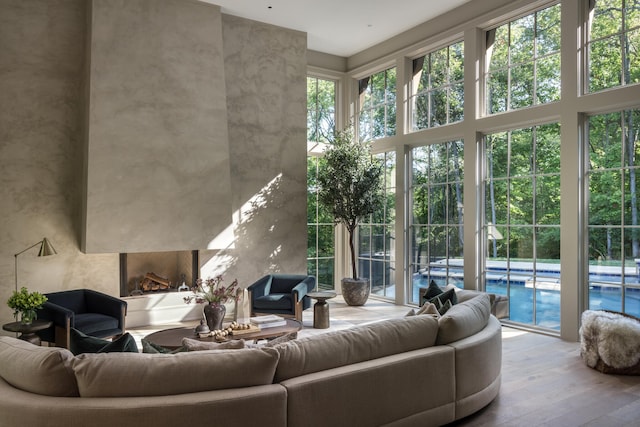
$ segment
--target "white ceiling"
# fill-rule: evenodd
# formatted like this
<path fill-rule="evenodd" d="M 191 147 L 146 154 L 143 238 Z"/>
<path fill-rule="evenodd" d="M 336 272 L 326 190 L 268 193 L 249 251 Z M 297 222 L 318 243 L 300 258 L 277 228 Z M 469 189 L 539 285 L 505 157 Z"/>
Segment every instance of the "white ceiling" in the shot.
<path fill-rule="evenodd" d="M 219 5 L 224 13 L 305 32 L 308 34 L 308 49 L 317 51 L 347 57 L 379 43 L 472 0 L 204 0 L 210 3 Z"/>

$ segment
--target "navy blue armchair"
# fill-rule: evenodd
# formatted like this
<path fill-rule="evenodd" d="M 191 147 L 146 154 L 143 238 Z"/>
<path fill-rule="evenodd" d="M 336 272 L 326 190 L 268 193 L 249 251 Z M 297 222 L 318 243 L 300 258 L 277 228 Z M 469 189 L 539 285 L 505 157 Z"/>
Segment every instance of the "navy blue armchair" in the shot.
<path fill-rule="evenodd" d="M 37 332 L 42 341 L 55 342 L 57 346 L 69 348 L 70 342 L 70 329 L 74 328 L 87 335 L 102 338 L 108 338 L 122 335 L 125 331 L 125 320 L 127 305 L 125 301 L 97 291 L 86 289 L 78 289 L 45 294 L 48 300 L 38 312 L 38 319 L 53 321 L 53 327 Z"/>
<path fill-rule="evenodd" d="M 311 303 L 307 293 L 313 291 L 316 286 L 316 280 L 315 276 L 300 275 L 292 274 L 272 274 L 263 277 L 248 287 L 249 299 L 251 303 L 251 315 L 262 314 L 276 314 L 286 317 L 294 317 L 297 321 L 302 321 L 302 311 L 310 307 Z"/>

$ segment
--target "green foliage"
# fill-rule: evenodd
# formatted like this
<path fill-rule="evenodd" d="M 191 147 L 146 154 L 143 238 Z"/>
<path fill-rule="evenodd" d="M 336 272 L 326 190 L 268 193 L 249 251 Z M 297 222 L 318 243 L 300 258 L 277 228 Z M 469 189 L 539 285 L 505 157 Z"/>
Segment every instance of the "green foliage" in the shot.
<path fill-rule="evenodd" d="M 342 223 L 349 232 L 353 269 L 353 279 L 357 278 L 353 235 L 360 221 L 380 207 L 383 201 L 382 184 L 382 165 L 379 160 L 371 156 L 370 147 L 368 143 L 354 141 L 352 130 L 338 131 L 324 154 L 324 161 L 319 164 L 317 182 L 319 187 L 318 202 L 330 211 L 336 223 Z"/>
<path fill-rule="evenodd" d="M 46 296 L 36 291 L 29 293 L 26 287 L 22 287 L 19 291 L 14 291 L 11 297 L 8 299 L 7 304 L 10 308 L 14 310 L 14 316 L 22 312 L 31 311 L 42 308 L 42 305 L 48 300 Z"/>
<path fill-rule="evenodd" d="M 487 40 L 488 44 L 487 55 L 489 70 L 487 77 L 487 108 L 490 113 L 497 113 L 560 100 L 560 47 L 561 43 L 560 20 L 560 4 L 537 11 L 489 31 Z"/>

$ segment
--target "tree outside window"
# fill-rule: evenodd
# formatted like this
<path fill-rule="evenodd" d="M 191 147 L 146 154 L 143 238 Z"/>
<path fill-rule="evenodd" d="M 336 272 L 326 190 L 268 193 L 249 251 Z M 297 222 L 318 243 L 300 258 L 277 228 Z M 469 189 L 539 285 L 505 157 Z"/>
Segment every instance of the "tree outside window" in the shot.
<path fill-rule="evenodd" d="M 464 117 L 464 42 L 458 42 L 413 60 L 413 67 L 412 92 L 410 105 L 412 109 L 412 127 L 413 131 L 462 121 Z"/>
<path fill-rule="evenodd" d="M 594 92 L 614 87 L 637 83 L 640 81 L 640 0 L 589 0 L 588 35 L 588 92 Z"/>
<path fill-rule="evenodd" d="M 393 67 L 360 80 L 358 81 L 359 91 L 359 118 L 358 120 L 359 130 L 358 134 L 361 141 L 369 141 L 386 137 L 393 136 L 396 134 L 396 68 Z"/>
<path fill-rule="evenodd" d="M 560 52 L 561 46 L 560 5 L 558 4 L 509 22 L 486 32 L 486 58 L 487 68 L 485 76 L 486 88 L 486 108 L 489 115 L 557 101 L 560 99 Z"/>

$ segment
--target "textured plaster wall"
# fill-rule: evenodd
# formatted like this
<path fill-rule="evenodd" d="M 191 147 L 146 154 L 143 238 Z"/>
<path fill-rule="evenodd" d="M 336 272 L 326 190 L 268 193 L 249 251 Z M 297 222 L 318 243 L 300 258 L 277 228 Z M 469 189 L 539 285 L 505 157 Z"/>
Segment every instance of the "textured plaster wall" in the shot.
<path fill-rule="evenodd" d="M 227 106 L 231 162 L 232 207 L 234 212 L 235 248 L 221 252 L 207 264 L 204 256 L 203 276 L 208 268 L 228 265 L 228 277 L 237 277 L 244 286 L 269 272 L 306 273 L 306 58 L 306 34 L 223 14 L 224 63 L 227 80 Z"/>
<path fill-rule="evenodd" d="M 211 240 L 231 223 L 229 160 L 225 87 L 220 14 L 219 7 L 203 3 L 173 0 L 93 0 L 90 52 L 90 86 L 85 251 L 91 253 L 206 249 Z"/>
<path fill-rule="evenodd" d="M 19 255 L 19 285 L 44 292 L 87 285 L 93 288 L 115 294 L 111 271 L 117 279 L 118 255 L 85 255 L 79 249 L 77 233 L 80 207 L 82 135 L 82 96 L 86 2 L 73 0 L 60 1 L 40 0 L 3 0 L 0 4 L 0 291 L 0 322 L 12 321 L 12 313 L 5 303 L 14 288 L 14 254 L 47 237 L 58 252 L 56 256 L 37 258 L 38 247 Z"/>
<path fill-rule="evenodd" d="M 0 250 L 0 321 L 11 321 L 11 313 L 5 303 L 14 288 L 14 254 L 48 236 L 59 254 L 37 259 L 37 247 L 19 256 L 19 283 L 43 292 L 84 287 L 96 289 L 113 295 L 119 295 L 119 258 L 117 253 L 86 254 L 81 251 L 85 178 L 83 171 L 86 137 L 93 130 L 83 125 L 91 121 L 84 108 L 90 107 L 85 86 L 89 58 L 110 58 L 97 50 L 112 49 L 110 44 L 92 45 L 88 12 L 89 2 L 81 0 L 3 0 L 0 4 Z M 243 286 L 268 271 L 304 272 L 306 256 L 305 65 L 306 38 L 300 33 L 222 15 L 223 49 L 225 84 L 218 82 L 213 93 L 207 76 L 191 75 L 192 80 L 202 82 L 203 91 L 218 99 L 226 88 L 227 122 L 231 201 L 207 201 L 211 204 L 227 204 L 236 227 L 226 224 L 225 233 L 216 234 L 219 224 L 199 223 L 194 227 L 225 250 L 202 251 L 203 276 L 214 269 L 238 278 Z M 145 145 L 146 161 L 127 163 L 132 167 L 153 164 L 154 169 L 172 169 L 171 173 L 162 173 L 130 193 L 141 199 L 147 198 L 152 185 L 174 191 L 211 195 L 199 185 L 179 185 L 182 170 L 194 168 L 202 175 L 207 156 L 200 153 L 195 166 L 186 153 L 200 136 L 170 120 L 166 123 L 138 112 L 139 128 L 126 121 L 126 115 L 114 110 L 104 120 L 123 119 L 122 127 L 92 124 L 105 132 L 114 132 L 114 144 L 101 148 L 110 160 L 110 151 L 141 143 L 140 136 L 147 129 L 159 142 L 159 148 Z M 154 70 L 155 64 L 148 58 L 144 69 L 157 78 L 166 77 L 169 89 L 157 82 L 152 86 L 126 86 L 133 105 L 145 110 L 151 98 L 189 122 L 190 108 L 172 109 L 179 95 L 178 78 L 184 71 L 172 69 L 173 59 L 164 63 L 170 70 Z M 209 23 L 194 17 L 192 35 L 198 48 L 194 62 L 203 65 L 209 61 L 205 46 L 219 46 L 220 40 Z M 166 21 L 213 7 L 194 1 L 168 2 L 175 9 Z M 191 208 L 179 200 L 165 209 L 175 213 L 173 224 L 164 224 L 164 232 L 175 237 L 173 230 L 183 221 L 199 221 L 179 212 Z M 161 42 L 171 45 L 175 29 L 167 22 L 167 31 L 159 24 L 150 29 Z M 94 1 L 106 21 L 120 12 L 101 7 L 109 3 L 115 7 L 128 2 Z M 201 121 L 218 121 L 216 117 L 198 116 L 193 125 L 205 132 L 210 128 Z M 220 146 L 208 170 L 212 174 L 225 150 Z M 172 147 L 167 141 L 177 136 L 185 136 L 185 146 Z M 144 241 L 153 237 L 131 232 L 130 240 Z M 151 223 L 156 219 L 142 208 L 137 213 Z M 195 98 L 193 81 L 185 82 L 185 91 Z M 123 129 L 136 130 L 130 139 L 122 137 Z M 163 48 L 154 50 L 154 55 L 173 55 Z M 137 43 L 124 32 L 125 43 Z M 220 106 L 204 107 L 212 114 Z M 139 5 L 166 3 L 135 1 Z M 145 10 L 132 7 L 131 15 Z M 211 36 L 218 41 L 197 41 Z M 115 180 L 127 171 L 113 173 Z M 165 134 L 158 137 L 158 128 L 164 128 Z M 155 98 L 148 96 L 149 91 L 157 92 Z M 178 47 L 185 40 L 177 36 Z M 90 160 L 86 172 L 92 173 Z M 105 68 L 118 64 L 104 63 Z M 114 46 L 124 42 L 114 40 Z"/>

